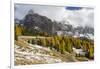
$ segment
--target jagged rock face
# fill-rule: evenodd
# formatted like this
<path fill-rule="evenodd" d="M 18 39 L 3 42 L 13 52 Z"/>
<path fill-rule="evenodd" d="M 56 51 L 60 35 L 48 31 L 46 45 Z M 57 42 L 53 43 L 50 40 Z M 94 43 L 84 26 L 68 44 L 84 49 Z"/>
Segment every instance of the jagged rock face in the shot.
<path fill-rule="evenodd" d="M 31 28 L 36 26 L 40 28 L 41 30 L 42 31 L 50 33 L 52 32 L 52 26 L 53 22 L 51 20 L 44 16 L 41 16 L 37 14 L 27 14 L 24 19 L 23 21 L 25 22 L 23 22 L 25 27 L 27 28 Z"/>

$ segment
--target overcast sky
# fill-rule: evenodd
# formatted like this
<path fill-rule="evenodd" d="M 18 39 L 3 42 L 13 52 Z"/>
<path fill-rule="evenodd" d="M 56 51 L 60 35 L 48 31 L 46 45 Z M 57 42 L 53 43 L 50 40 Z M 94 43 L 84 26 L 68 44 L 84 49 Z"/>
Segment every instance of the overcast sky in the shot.
<path fill-rule="evenodd" d="M 94 25 L 94 12 L 93 8 L 85 7 L 78 7 L 64 6 L 51 6 L 39 5 L 35 5 L 21 4 L 15 4 L 15 8 L 14 6 L 15 10 L 15 18 L 22 19 L 23 19 L 30 9 L 33 9 L 34 13 L 37 13 L 41 15 L 45 16 L 49 18 L 53 21 L 55 20 L 56 21 L 65 21 L 66 24 L 69 20 L 69 23 L 75 26 L 82 25 L 83 26 L 87 25 L 93 27 Z"/>

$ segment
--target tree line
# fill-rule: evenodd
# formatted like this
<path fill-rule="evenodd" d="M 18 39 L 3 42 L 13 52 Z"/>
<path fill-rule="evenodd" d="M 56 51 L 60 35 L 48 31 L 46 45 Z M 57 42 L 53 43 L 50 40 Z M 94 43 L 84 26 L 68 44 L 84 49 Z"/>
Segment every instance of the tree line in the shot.
<path fill-rule="evenodd" d="M 81 49 L 85 52 L 86 52 L 85 58 L 86 57 L 90 59 L 93 59 L 94 57 L 94 48 L 93 43 L 90 42 L 92 41 L 86 40 L 82 40 L 78 38 L 74 38 L 70 36 L 56 36 L 58 35 L 50 37 L 42 38 L 37 38 L 32 40 L 32 44 L 36 44 L 42 46 L 50 48 L 51 50 L 55 50 L 61 53 L 61 54 L 65 54 L 66 52 L 73 53 L 73 49 L 71 48 L 75 47 L 77 49 Z"/>

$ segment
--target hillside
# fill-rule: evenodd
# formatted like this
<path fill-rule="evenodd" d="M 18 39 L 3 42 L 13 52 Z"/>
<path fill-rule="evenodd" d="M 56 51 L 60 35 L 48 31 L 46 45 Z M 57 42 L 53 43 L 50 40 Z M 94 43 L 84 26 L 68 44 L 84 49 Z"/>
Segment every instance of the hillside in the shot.
<path fill-rule="evenodd" d="M 72 62 L 79 61 L 74 58 L 76 57 L 74 57 L 70 54 L 66 52 L 66 55 L 60 54 L 59 52 L 51 50 L 48 48 L 47 48 L 37 45 L 28 44 L 26 43 L 27 45 L 29 46 L 25 47 L 25 41 L 24 43 L 22 42 L 21 41 L 21 46 L 17 46 L 20 45 L 20 42 L 19 44 L 16 42 L 14 47 L 15 51 L 14 54 L 15 52 L 15 57 L 14 62 L 15 60 L 15 65 L 25 65 L 30 64 L 28 65 L 34 64 L 38 64 L 51 63 L 55 63 L 68 62 Z M 22 48 L 22 43 L 24 45 Z"/>

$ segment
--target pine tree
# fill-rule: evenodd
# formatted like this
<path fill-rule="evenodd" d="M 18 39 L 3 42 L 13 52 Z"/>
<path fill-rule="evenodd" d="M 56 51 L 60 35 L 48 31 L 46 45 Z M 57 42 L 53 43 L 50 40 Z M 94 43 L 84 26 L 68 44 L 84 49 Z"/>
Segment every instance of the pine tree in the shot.
<path fill-rule="evenodd" d="M 83 51 L 87 51 L 87 48 L 86 41 L 82 41 L 82 47 Z"/>
<path fill-rule="evenodd" d="M 23 34 L 24 29 L 20 24 L 16 24 L 15 27 L 15 38 L 17 41 L 17 37 Z"/>
<path fill-rule="evenodd" d="M 69 40 L 67 42 L 66 49 L 70 54 L 72 51 L 72 45 Z"/>
<path fill-rule="evenodd" d="M 65 44 L 64 40 L 62 40 L 61 45 L 61 52 L 62 54 L 65 53 Z"/>
<path fill-rule="evenodd" d="M 22 29 L 20 25 L 17 25 L 15 31 L 16 29 L 16 34 L 17 36 L 22 35 Z"/>
<path fill-rule="evenodd" d="M 89 44 L 89 54 L 88 55 L 90 59 L 93 59 L 94 57 L 94 50 L 93 46 Z"/>
<path fill-rule="evenodd" d="M 55 41 L 53 37 L 52 39 L 52 45 L 54 48 L 55 45 Z"/>
<path fill-rule="evenodd" d="M 76 47 L 77 49 L 81 48 L 81 46 L 80 39 L 77 39 L 76 42 Z"/>
<path fill-rule="evenodd" d="M 46 46 L 46 40 L 44 39 L 41 40 L 42 46 Z"/>
<path fill-rule="evenodd" d="M 61 52 L 61 45 L 59 41 L 57 43 L 58 47 L 58 51 Z"/>
<path fill-rule="evenodd" d="M 59 41 L 57 37 L 57 36 L 54 37 L 55 43 L 55 47 L 58 52 L 59 49 L 59 42 L 58 44 Z"/>

